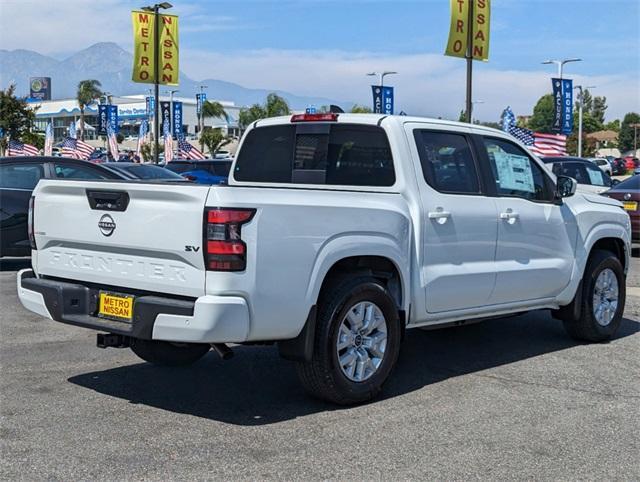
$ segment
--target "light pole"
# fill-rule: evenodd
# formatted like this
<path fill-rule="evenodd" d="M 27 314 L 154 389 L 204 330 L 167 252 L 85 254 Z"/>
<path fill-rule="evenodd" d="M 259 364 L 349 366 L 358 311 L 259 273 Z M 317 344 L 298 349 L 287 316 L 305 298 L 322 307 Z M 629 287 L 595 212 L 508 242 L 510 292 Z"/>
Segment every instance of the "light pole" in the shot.
<path fill-rule="evenodd" d="M 377 72 L 372 72 L 365 74 L 368 76 L 379 76 L 379 85 L 381 88 L 384 84 L 384 76 L 398 74 L 398 72 L 392 71 L 384 71 L 379 73 Z"/>
<path fill-rule="evenodd" d="M 633 157 L 636 157 L 637 155 L 637 138 L 638 128 L 640 128 L 640 123 L 634 123 L 628 125 L 634 129 L 634 150 Z"/>
<path fill-rule="evenodd" d="M 553 64 L 557 65 L 558 69 L 558 75 L 561 80 L 563 77 L 563 68 L 565 64 L 572 62 L 578 62 L 583 60 L 579 58 L 570 58 L 568 59 L 556 59 L 543 61 L 542 64 Z"/>
<path fill-rule="evenodd" d="M 157 165 L 159 161 L 159 138 L 158 134 L 159 130 L 159 76 L 160 47 L 159 43 L 160 35 L 160 20 L 159 9 L 169 9 L 173 5 L 167 2 L 163 2 L 150 6 L 141 7 L 143 11 L 153 12 L 154 16 L 154 41 L 153 45 L 154 59 L 154 95 L 155 99 L 154 112 L 154 147 L 155 145 L 154 160 Z"/>
<path fill-rule="evenodd" d="M 202 134 L 202 132 L 204 128 L 204 117 L 203 113 L 204 105 L 204 98 L 203 100 L 204 89 L 206 89 L 209 87 L 206 85 L 201 85 L 199 86 L 200 90 L 200 98 L 201 106 L 199 116 L 199 133 L 198 138 L 200 138 Z"/>
<path fill-rule="evenodd" d="M 173 137 L 174 130 L 173 107 L 173 97 L 175 93 L 179 92 L 179 90 L 168 90 L 164 92 L 170 94 L 170 132 Z"/>
<path fill-rule="evenodd" d="M 579 91 L 578 97 L 579 101 L 579 110 L 578 143 L 578 154 L 577 152 L 578 157 L 582 157 L 582 141 L 583 119 L 583 99 L 584 95 L 583 90 L 583 85 L 578 85 L 573 88 Z M 595 86 L 589 86 L 584 89 L 591 89 L 595 88 Z"/>

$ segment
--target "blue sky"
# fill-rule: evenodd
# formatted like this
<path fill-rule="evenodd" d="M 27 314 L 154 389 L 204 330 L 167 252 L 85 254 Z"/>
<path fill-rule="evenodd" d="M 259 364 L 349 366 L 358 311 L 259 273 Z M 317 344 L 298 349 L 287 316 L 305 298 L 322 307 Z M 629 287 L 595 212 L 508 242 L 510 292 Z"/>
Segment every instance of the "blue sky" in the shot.
<path fill-rule="evenodd" d="M 174 12 L 180 15 L 181 69 L 193 79 L 215 78 L 253 87 L 286 90 L 295 93 L 323 96 L 369 104 L 369 79 L 363 75 L 369 70 L 397 70 L 399 75 L 389 79 L 397 88 L 397 107 L 411 113 L 455 118 L 464 104 L 464 61 L 443 56 L 449 28 L 449 0 L 404 1 L 400 0 L 258 0 L 215 1 L 173 0 Z M 476 108 L 478 119 L 495 120 L 505 105 L 512 105 L 518 114 L 529 114 L 537 98 L 551 89 L 549 78 L 556 70 L 539 62 L 548 58 L 581 57 L 585 61 L 567 66 L 566 75 L 582 85 L 597 85 L 594 94 L 607 96 L 609 103 L 608 118 L 621 117 L 626 112 L 640 109 L 640 0 L 492 0 L 490 60 L 486 63 L 475 62 L 475 99 L 485 101 Z M 2 0 L 0 7 L 0 48 L 28 48 L 59 57 L 99 41 L 114 41 L 131 51 L 131 28 L 127 11 L 141 6 L 143 2 L 124 0 L 101 0 L 97 3 L 83 0 Z M 82 25 L 86 28 L 61 28 L 64 24 Z M 40 12 L 34 24 L 33 11 Z"/>

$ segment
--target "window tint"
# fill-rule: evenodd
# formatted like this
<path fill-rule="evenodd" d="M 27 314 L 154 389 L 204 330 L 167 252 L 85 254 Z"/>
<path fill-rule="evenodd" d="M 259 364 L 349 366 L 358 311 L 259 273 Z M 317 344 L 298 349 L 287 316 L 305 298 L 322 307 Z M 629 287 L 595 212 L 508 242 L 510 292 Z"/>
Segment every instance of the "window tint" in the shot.
<path fill-rule="evenodd" d="M 195 168 L 194 163 L 174 162 L 169 162 L 164 165 L 165 168 L 170 170 L 176 173 L 181 173 L 194 170 Z"/>
<path fill-rule="evenodd" d="M 554 165 L 554 174 L 566 176 L 574 178 L 579 184 L 583 184 L 607 187 L 611 185 L 610 178 L 606 175 L 597 167 L 586 163 L 570 162 L 562 162 L 557 169 Z"/>
<path fill-rule="evenodd" d="M 475 164 L 467 138 L 461 134 L 416 130 L 414 134 L 425 179 L 429 185 L 440 192 L 447 193 L 457 193 L 476 194 L 480 192 L 480 188 Z"/>
<path fill-rule="evenodd" d="M 72 179 L 108 179 L 112 177 L 90 166 L 86 166 L 75 164 L 66 164 L 54 163 L 54 170 L 57 178 Z"/>
<path fill-rule="evenodd" d="M 334 125 L 322 124 L 302 124 L 261 127 L 253 130 L 247 135 L 237 159 L 234 176 L 239 181 L 362 186 L 389 186 L 395 184 L 395 176 L 391 152 L 385 132 L 380 127 L 343 124 Z"/>
<path fill-rule="evenodd" d="M 498 195 L 517 197 L 538 201 L 552 201 L 552 193 L 542 169 L 525 151 L 516 145 L 506 140 L 485 138 L 484 143 L 486 148 L 495 182 Z"/>
<path fill-rule="evenodd" d="M 44 177 L 43 164 L 4 164 L 0 165 L 0 187 L 18 189 L 33 190 L 40 179 Z"/>

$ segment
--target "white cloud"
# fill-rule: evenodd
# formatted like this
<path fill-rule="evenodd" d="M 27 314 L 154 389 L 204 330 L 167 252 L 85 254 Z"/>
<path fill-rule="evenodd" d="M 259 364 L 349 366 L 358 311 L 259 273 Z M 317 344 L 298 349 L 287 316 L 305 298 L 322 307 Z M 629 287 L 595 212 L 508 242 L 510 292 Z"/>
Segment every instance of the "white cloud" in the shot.
<path fill-rule="evenodd" d="M 465 61 L 436 54 L 382 55 L 365 52 L 270 50 L 225 53 L 191 50 L 182 52 L 182 67 L 187 74 L 196 79 L 219 78 L 249 87 L 285 90 L 298 94 L 320 96 L 366 104 L 370 103 L 370 85 L 372 78 L 366 77 L 365 73 L 382 69 L 399 71 L 399 75 L 387 78 L 387 82 L 396 87 L 396 110 L 404 110 L 408 113 L 457 118 L 465 103 Z M 497 120 L 502 110 L 509 104 L 517 114 L 530 114 L 537 99 L 551 90 L 549 71 L 494 70 L 490 63 L 484 64 L 475 62 L 474 67 L 474 99 L 485 101 L 476 105 L 475 117 L 485 121 Z M 619 118 L 627 112 L 640 110 L 640 94 L 637 77 L 618 75 L 574 76 L 576 84 L 598 86 L 592 93 L 607 96 L 609 108 L 607 112 L 607 119 Z"/>

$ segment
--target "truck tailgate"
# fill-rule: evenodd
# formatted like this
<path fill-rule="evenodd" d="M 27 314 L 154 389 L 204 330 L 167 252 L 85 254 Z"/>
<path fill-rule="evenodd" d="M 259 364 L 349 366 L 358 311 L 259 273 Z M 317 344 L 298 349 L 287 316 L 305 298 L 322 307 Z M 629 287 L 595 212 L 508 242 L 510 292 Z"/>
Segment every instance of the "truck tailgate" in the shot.
<path fill-rule="evenodd" d="M 67 279 L 98 283 L 102 285 L 194 297 L 205 293 L 205 269 L 202 248 L 204 206 L 210 187 L 202 185 L 130 182 L 83 182 L 50 180 L 40 182 L 35 190 L 34 227 L 37 250 L 34 254 L 34 266 L 38 274 Z"/>

